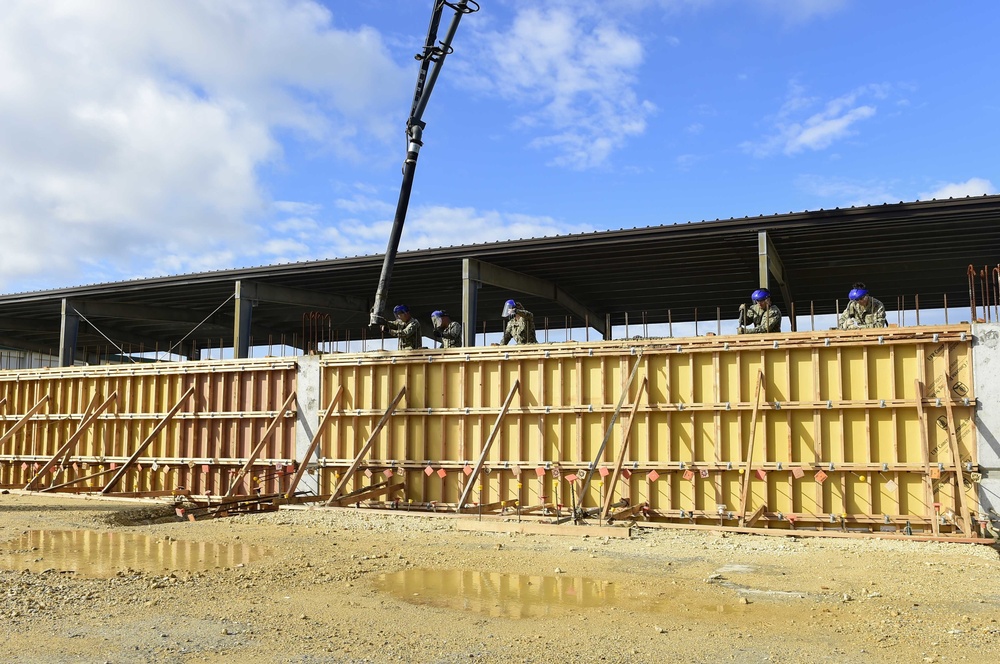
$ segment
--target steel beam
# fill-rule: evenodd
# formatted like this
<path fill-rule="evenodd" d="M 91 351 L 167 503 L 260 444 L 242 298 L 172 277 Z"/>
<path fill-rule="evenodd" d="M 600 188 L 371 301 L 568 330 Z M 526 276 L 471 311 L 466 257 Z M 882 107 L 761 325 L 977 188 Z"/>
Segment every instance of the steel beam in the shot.
<path fill-rule="evenodd" d="M 769 284 L 769 276 L 773 275 L 778 284 L 785 303 L 790 307 L 793 301 L 790 287 L 784 267 L 776 248 L 772 242 L 766 231 L 758 231 L 758 267 L 760 288 L 770 289 Z M 796 331 L 797 327 L 795 319 L 789 309 L 788 313 L 791 323 L 791 330 Z"/>
<path fill-rule="evenodd" d="M 63 298 L 61 304 L 60 342 L 59 349 L 59 367 L 66 367 L 73 366 L 75 362 L 75 356 L 79 330 L 80 318 L 70 300 Z"/>
<path fill-rule="evenodd" d="M 472 287 L 469 282 L 476 282 L 480 284 L 488 284 L 530 295 L 541 297 L 555 302 L 577 316 L 592 328 L 598 331 L 606 339 L 610 336 L 605 323 L 605 316 L 593 311 L 553 283 L 543 279 L 474 259 L 464 258 L 463 263 L 463 325 L 474 327 L 476 311 L 465 311 L 466 295 Z"/>

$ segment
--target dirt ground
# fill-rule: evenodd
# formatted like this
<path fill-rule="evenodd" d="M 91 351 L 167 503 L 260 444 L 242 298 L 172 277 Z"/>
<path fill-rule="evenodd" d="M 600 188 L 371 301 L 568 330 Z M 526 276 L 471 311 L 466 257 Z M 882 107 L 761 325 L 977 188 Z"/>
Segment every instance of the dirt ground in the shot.
<path fill-rule="evenodd" d="M 798 539 L 671 530 L 639 530 L 628 540 L 587 535 L 588 527 L 566 527 L 571 536 L 540 536 L 457 532 L 455 519 L 348 509 L 293 510 L 191 523 L 172 519 L 170 507 L 12 493 L 0 495 L 0 615 L 3 619 L 3 660 L 22 662 L 594 662 L 930 662 L 996 660 L 1000 654 L 1000 556 L 989 546 L 880 540 Z"/>

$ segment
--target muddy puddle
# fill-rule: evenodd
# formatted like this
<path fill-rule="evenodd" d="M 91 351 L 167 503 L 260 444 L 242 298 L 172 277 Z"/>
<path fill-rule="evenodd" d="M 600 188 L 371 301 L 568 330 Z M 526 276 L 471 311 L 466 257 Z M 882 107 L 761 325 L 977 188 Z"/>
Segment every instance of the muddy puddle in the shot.
<path fill-rule="evenodd" d="M 35 573 L 51 570 L 92 578 L 106 578 L 128 569 L 152 573 L 192 571 L 202 571 L 248 564 L 267 556 L 271 552 L 265 547 L 237 544 L 223 544 L 159 538 L 141 534 L 109 531 L 74 530 L 32 530 L 15 539 L 0 544 L 0 569 L 18 571 L 27 570 Z"/>
<path fill-rule="evenodd" d="M 669 613 L 684 609 L 717 613 L 735 613 L 747 609 L 734 600 L 726 602 L 678 602 L 676 597 L 663 595 L 654 597 L 624 593 L 612 582 L 592 578 L 563 575 L 528 575 L 459 570 L 408 569 L 400 572 L 380 575 L 377 585 L 380 590 L 408 603 L 473 612 L 491 616 L 517 619 L 564 615 L 570 612 L 615 608 L 644 613 Z"/>

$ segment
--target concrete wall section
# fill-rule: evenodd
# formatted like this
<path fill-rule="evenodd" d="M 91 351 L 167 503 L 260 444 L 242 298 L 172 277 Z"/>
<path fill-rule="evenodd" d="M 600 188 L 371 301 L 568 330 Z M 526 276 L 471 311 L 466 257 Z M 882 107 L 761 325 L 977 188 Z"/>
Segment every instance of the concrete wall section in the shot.
<path fill-rule="evenodd" d="M 1000 379 L 1000 324 L 987 323 L 973 325 L 974 342 L 973 348 L 975 392 L 977 396 L 976 421 L 978 432 L 978 459 L 982 477 L 979 487 L 980 504 L 982 515 L 991 520 L 995 528 L 1000 527 Z"/>

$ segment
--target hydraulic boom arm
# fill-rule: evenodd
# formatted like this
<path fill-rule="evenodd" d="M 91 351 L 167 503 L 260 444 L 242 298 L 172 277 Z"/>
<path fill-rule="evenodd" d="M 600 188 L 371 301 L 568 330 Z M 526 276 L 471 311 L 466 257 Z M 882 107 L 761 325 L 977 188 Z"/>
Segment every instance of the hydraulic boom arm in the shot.
<path fill-rule="evenodd" d="M 387 293 L 407 211 L 417 161 L 422 142 L 422 134 L 425 124 L 421 119 L 445 58 L 453 51 L 451 44 L 462 16 L 480 10 L 476 0 L 459 0 L 452 2 L 445 0 L 433 0 L 432 14 L 423 51 L 414 57 L 421 62 L 410 116 L 407 121 L 407 150 L 402 171 L 403 177 L 392 228 L 371 313 L 370 325 L 377 325 L 385 309 Z M 444 7 L 450 7 L 455 13 L 444 37 L 438 44 L 437 35 Z"/>

